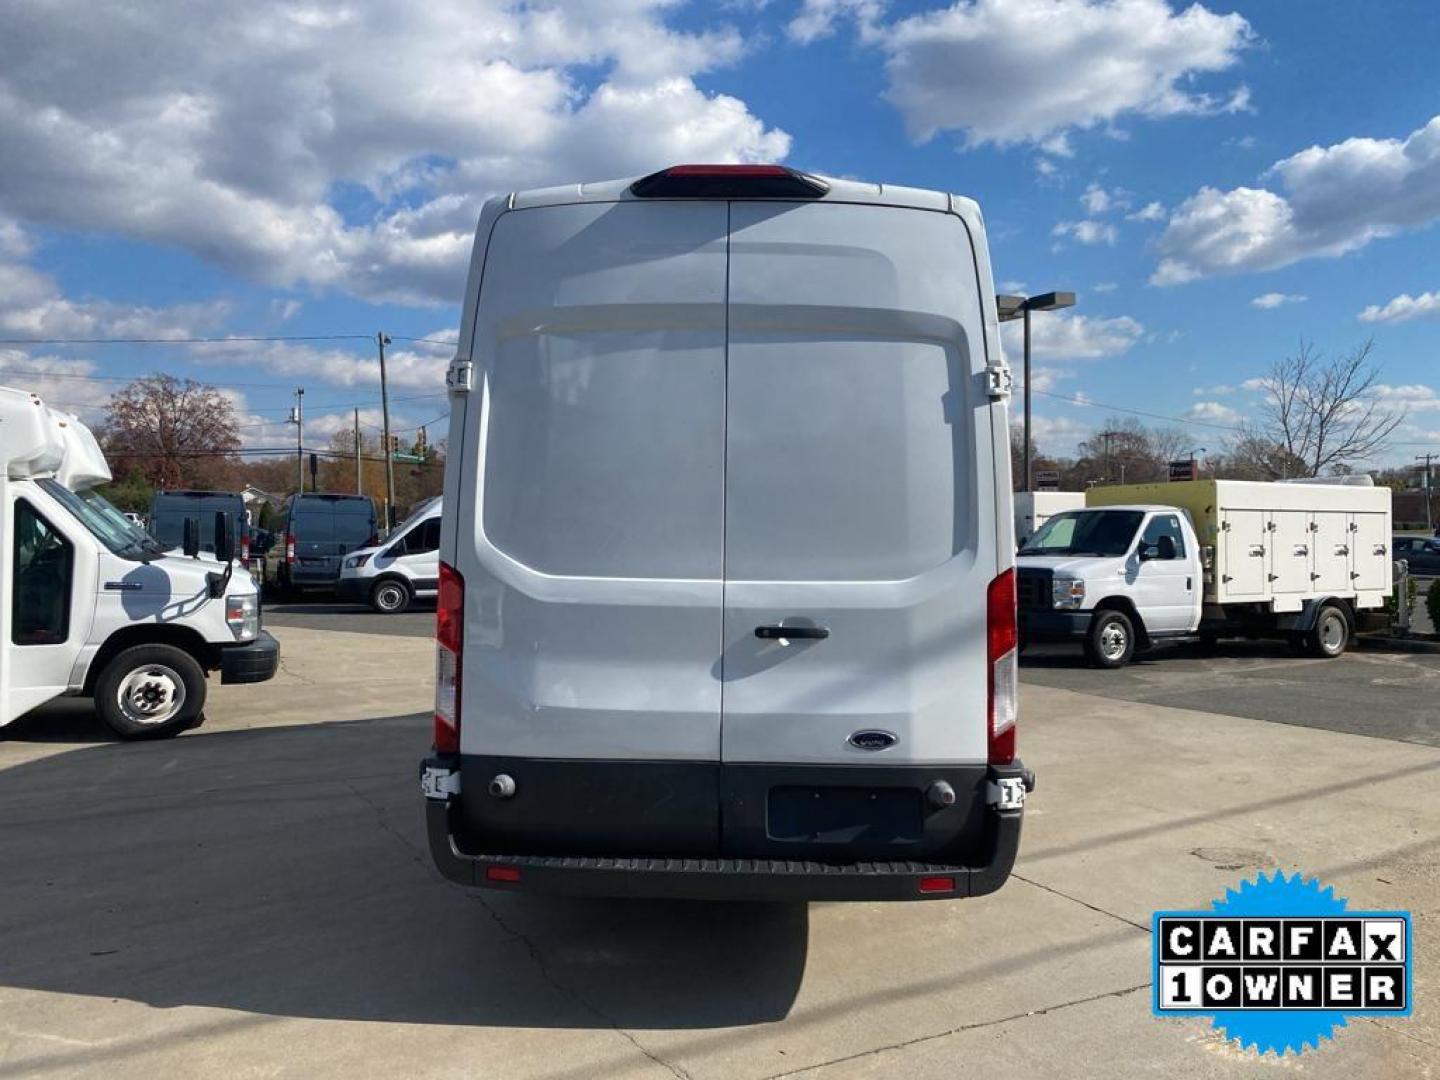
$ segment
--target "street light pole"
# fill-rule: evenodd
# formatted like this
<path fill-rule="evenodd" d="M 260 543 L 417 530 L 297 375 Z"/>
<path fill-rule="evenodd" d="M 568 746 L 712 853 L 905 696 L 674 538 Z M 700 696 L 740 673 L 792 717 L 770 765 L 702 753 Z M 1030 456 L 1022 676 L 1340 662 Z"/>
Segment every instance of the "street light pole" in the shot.
<path fill-rule="evenodd" d="M 386 478 L 386 495 L 385 526 L 387 534 L 394 524 L 394 504 L 395 496 L 393 462 L 391 446 L 390 421 L 386 372 L 385 347 L 392 340 L 382 332 L 377 333 L 376 337 L 379 354 L 379 364 L 382 401 L 382 421 Z"/>
<path fill-rule="evenodd" d="M 1023 377 L 1024 381 L 1023 402 L 1023 491 L 1033 492 L 1033 476 L 1031 358 L 1032 352 L 1031 311 L 1051 311 L 1073 306 L 1076 295 L 1072 292 L 1050 292 L 1028 297 L 996 296 L 1000 322 L 1011 321 L 1017 318 L 1023 319 Z"/>
<path fill-rule="evenodd" d="M 305 488 L 304 481 L 303 426 L 303 402 L 304 388 L 300 387 L 295 390 L 296 397 L 295 420 L 297 427 L 297 492 L 303 493 Z"/>

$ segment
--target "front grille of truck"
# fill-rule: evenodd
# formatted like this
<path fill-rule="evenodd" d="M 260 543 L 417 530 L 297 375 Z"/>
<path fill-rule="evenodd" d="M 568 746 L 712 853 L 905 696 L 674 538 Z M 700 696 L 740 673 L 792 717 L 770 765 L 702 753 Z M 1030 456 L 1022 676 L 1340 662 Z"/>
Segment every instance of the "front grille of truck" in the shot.
<path fill-rule="evenodd" d="M 1048 569 L 1019 567 L 1017 571 L 1017 607 L 1021 610 L 1049 610 L 1052 606 L 1052 586 L 1053 572 Z"/>

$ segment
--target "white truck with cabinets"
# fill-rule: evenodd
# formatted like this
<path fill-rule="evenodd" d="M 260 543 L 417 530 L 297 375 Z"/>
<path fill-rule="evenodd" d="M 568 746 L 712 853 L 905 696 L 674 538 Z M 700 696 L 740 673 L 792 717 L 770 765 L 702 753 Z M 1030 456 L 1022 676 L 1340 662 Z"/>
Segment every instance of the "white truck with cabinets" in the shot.
<path fill-rule="evenodd" d="M 432 856 L 444 875 L 469 885 L 600 895 L 773 899 L 940 899 L 992 892 L 1010 875 L 1031 777 L 1016 758 L 1016 638 L 1005 366 L 982 218 L 974 201 L 944 193 L 810 176 L 781 166 L 679 166 L 636 180 L 559 187 L 492 198 L 480 217 L 450 388 L 450 421 L 440 534 L 434 751 L 420 767 Z"/>
<path fill-rule="evenodd" d="M 1087 492 L 1085 509 L 1056 514 L 1019 549 L 1017 584 L 1021 641 L 1080 641 L 1092 663 L 1117 668 L 1155 641 L 1174 638 L 1280 637 L 1319 658 L 1341 655 L 1356 632 L 1376 620 L 1393 588 L 1390 490 L 1365 483 L 1199 481 L 1096 487 Z"/>
<path fill-rule="evenodd" d="M 234 572 L 234 527 L 218 521 L 217 558 L 198 558 L 199 520 L 187 522 L 182 554 L 171 553 L 93 490 L 112 476 L 94 436 L 76 417 L 48 408 L 36 394 L 0 387 L 0 690 L 0 727 L 61 694 L 93 696 L 98 714 L 123 738 L 170 737 L 201 721 L 208 672 L 220 671 L 222 682 L 257 682 L 274 676 L 279 646 L 260 626 L 259 593 L 247 572 Z"/>

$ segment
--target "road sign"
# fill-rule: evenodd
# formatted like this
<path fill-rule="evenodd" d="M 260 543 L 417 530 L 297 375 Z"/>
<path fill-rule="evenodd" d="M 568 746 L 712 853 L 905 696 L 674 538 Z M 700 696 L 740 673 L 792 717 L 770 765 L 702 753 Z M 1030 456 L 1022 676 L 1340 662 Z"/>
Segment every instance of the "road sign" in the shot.
<path fill-rule="evenodd" d="M 1060 486 L 1060 474 L 1058 470 L 1039 470 L 1034 473 L 1036 490 L 1047 491 L 1058 491 Z"/>
<path fill-rule="evenodd" d="M 1198 461 L 1194 458 L 1169 462 L 1169 480 L 1172 482 L 1189 481 L 1197 479 L 1199 475 Z"/>
<path fill-rule="evenodd" d="M 425 460 L 421 455 L 416 454 L 395 452 L 391 454 L 391 460 L 398 462 L 421 463 Z"/>

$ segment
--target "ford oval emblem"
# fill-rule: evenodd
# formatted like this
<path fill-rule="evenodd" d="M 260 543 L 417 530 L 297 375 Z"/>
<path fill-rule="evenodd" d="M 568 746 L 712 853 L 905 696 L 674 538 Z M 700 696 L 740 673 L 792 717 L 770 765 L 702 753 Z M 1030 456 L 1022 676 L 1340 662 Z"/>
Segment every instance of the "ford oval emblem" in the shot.
<path fill-rule="evenodd" d="M 899 741 L 896 735 L 887 731 L 871 729 L 854 732 L 847 741 L 853 746 L 861 750 L 876 751 L 884 750 L 894 746 Z"/>

